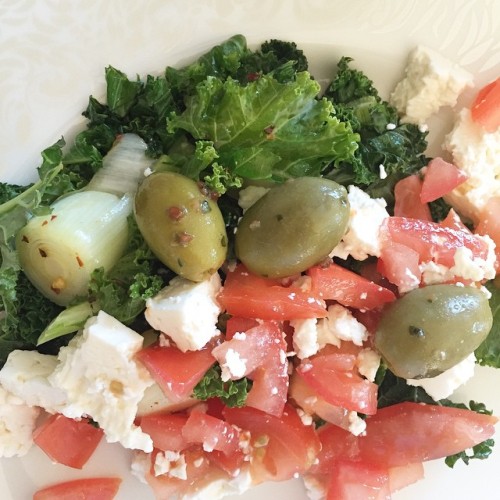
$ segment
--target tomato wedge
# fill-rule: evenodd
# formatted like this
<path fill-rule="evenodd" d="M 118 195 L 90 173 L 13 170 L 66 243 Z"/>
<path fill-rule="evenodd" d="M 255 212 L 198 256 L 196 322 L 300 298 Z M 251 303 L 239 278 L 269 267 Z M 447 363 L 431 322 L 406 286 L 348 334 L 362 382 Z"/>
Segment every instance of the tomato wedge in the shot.
<path fill-rule="evenodd" d="M 158 344 L 153 344 L 139 351 L 136 355 L 139 360 L 148 370 L 153 378 L 161 388 L 168 398 L 173 402 L 181 401 L 190 396 L 195 386 L 203 377 L 206 372 L 215 362 L 215 358 L 212 356 L 211 351 L 214 346 L 214 341 L 202 349 L 197 351 L 191 351 L 183 352 L 174 346 L 161 346 Z"/>
<path fill-rule="evenodd" d="M 473 121 L 477 123 L 490 133 L 495 132 L 500 125 L 500 77 L 499 77 L 482 88 L 478 93 L 471 107 L 471 116 Z"/>
<path fill-rule="evenodd" d="M 417 251 L 403 244 L 395 242 L 390 242 L 390 244 L 386 244 L 382 246 L 380 258 L 377 263 L 377 270 L 392 283 L 396 285 L 401 293 L 403 293 L 419 286 L 421 279 L 421 271 L 419 267 L 420 256 Z"/>
<path fill-rule="evenodd" d="M 309 269 L 306 274 L 312 278 L 312 288 L 313 292 L 321 297 L 325 300 L 334 300 L 347 307 L 351 307 L 368 310 L 380 307 L 386 303 L 394 301 L 397 298 L 393 292 L 357 274 L 332 262 L 328 267 L 315 266 Z"/>
<path fill-rule="evenodd" d="M 320 449 L 320 442 L 313 426 L 307 426 L 303 424 L 295 408 L 287 404 L 281 417 L 275 417 L 259 410 L 247 407 L 237 408 L 224 408 L 225 419 L 230 423 L 250 432 L 254 453 L 250 462 L 250 469 L 255 483 L 270 480 L 280 481 L 289 479 L 308 470 L 313 463 Z"/>
<path fill-rule="evenodd" d="M 283 286 L 279 280 L 264 278 L 252 274 L 242 265 L 238 265 L 234 271 L 228 272 L 222 292 L 218 296 L 219 301 L 229 314 L 246 318 L 251 318 L 267 320 L 281 320 L 313 318 L 326 316 L 326 309 L 322 299 L 310 292 L 304 291 L 298 287 L 290 286 Z"/>
<path fill-rule="evenodd" d="M 454 254 L 457 249 L 464 246 L 470 249 L 474 257 L 487 259 L 488 247 L 487 243 L 470 232 L 448 227 L 444 227 L 438 223 L 402 217 L 389 217 L 384 220 L 381 229 L 383 242 L 382 246 L 397 243 L 404 245 L 418 252 L 421 262 L 427 262 L 432 260 L 437 263 L 451 268 L 454 264 Z"/>
<path fill-rule="evenodd" d="M 154 447 L 164 451 L 180 451 L 189 447 L 189 442 L 182 436 L 182 430 L 187 421 L 188 417 L 185 413 L 154 413 L 143 416 L 140 420 L 140 426 L 143 432 L 149 435 L 153 441 Z"/>
<path fill-rule="evenodd" d="M 122 480 L 115 477 L 99 477 L 97 478 L 89 478 L 73 480 L 52 485 L 37 491 L 33 496 L 33 500 L 111 500 L 116 497 Z"/>
<path fill-rule="evenodd" d="M 445 161 L 441 157 L 436 157 L 431 160 L 425 170 L 420 196 L 421 203 L 427 203 L 438 199 L 450 192 L 468 179 L 468 176 L 460 170 L 454 165 Z"/>
<path fill-rule="evenodd" d="M 33 433 L 33 439 L 36 445 L 55 462 L 77 469 L 81 469 L 89 459 L 97 447 L 103 435 L 103 430 L 95 426 L 86 419 L 77 420 L 68 418 L 61 414 L 54 414 L 46 419 Z"/>
<path fill-rule="evenodd" d="M 415 174 L 404 178 L 397 182 L 394 189 L 395 202 L 394 211 L 394 215 L 400 217 L 409 217 L 428 221 L 432 220 L 430 210 L 426 202 L 421 199 L 422 194 L 423 182 L 417 174 Z"/>

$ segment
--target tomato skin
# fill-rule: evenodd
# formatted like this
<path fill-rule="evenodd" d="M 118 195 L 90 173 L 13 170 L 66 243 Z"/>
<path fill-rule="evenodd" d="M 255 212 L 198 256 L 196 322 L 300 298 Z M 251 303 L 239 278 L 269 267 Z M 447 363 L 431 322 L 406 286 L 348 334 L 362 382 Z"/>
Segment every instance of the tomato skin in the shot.
<path fill-rule="evenodd" d="M 431 221 L 432 217 L 427 203 L 421 200 L 421 194 L 423 183 L 418 175 L 414 174 L 404 178 L 397 182 L 394 188 L 395 203 L 394 210 L 394 215 L 400 217 L 409 217 L 424 220 Z"/>
<path fill-rule="evenodd" d="M 475 257 L 486 259 L 488 252 L 488 247 L 486 243 L 469 232 L 448 227 L 444 227 L 437 223 L 409 218 L 401 217 L 387 217 L 381 227 L 383 246 L 395 243 L 403 244 L 418 252 L 421 262 L 427 262 L 432 260 L 437 263 L 451 268 L 454 264 L 454 256 L 456 249 L 464 246 L 470 249 Z"/>
<path fill-rule="evenodd" d="M 420 197 L 421 203 L 427 203 L 438 199 L 447 194 L 467 180 L 468 176 L 466 175 L 454 165 L 445 161 L 441 157 L 436 157 L 431 160 L 425 170 Z"/>
<path fill-rule="evenodd" d="M 187 415 L 183 413 L 157 413 L 143 416 L 140 420 L 140 426 L 143 432 L 149 435 L 153 441 L 154 447 L 164 451 L 180 451 L 186 449 L 189 445 L 188 441 L 182 436 L 182 430 L 188 419 Z"/>
<path fill-rule="evenodd" d="M 232 338 L 216 347 L 212 353 L 223 368 L 226 361 L 226 355 L 231 351 L 238 354 L 240 359 L 244 360 L 245 372 L 231 378 L 235 379 L 247 376 L 253 380 L 253 384 L 246 401 L 247 406 L 253 407 L 279 417 L 282 413 L 287 398 L 288 382 L 288 362 L 286 356 L 287 344 L 283 337 L 283 332 L 276 322 L 267 321 L 260 323 L 244 332 L 244 338 Z"/>
<path fill-rule="evenodd" d="M 253 408 L 248 407 L 236 408 L 225 408 L 224 413 L 226 420 L 242 429 L 250 432 L 254 453 L 250 462 L 250 468 L 253 480 L 257 483 L 269 480 L 280 481 L 292 478 L 296 473 L 300 474 L 305 472 L 313 463 L 320 449 L 320 442 L 313 426 L 307 426 L 303 424 L 295 409 L 287 403 L 281 417 L 275 417 Z"/>
<path fill-rule="evenodd" d="M 248 318 L 244 318 L 235 316 L 231 316 L 226 323 L 225 340 L 231 340 L 235 333 L 241 332 L 245 332 L 251 328 L 258 325 L 257 319 Z"/>
<path fill-rule="evenodd" d="M 498 419 L 494 416 L 479 414 L 470 410 L 408 402 L 398 404 L 379 409 L 376 414 L 367 419 L 367 431 L 365 436 L 359 438 L 359 457 L 364 460 L 393 467 L 445 457 L 457 453 L 473 446 L 493 436 L 495 430 L 494 426 Z"/>
<path fill-rule="evenodd" d="M 336 463 L 331 475 L 327 495 L 327 500 L 358 500 L 362 499 L 385 500 L 390 500 L 391 494 L 389 479 L 389 472 L 386 467 L 355 461 L 341 460 Z"/>
<path fill-rule="evenodd" d="M 378 386 L 360 376 L 354 368 L 355 357 L 343 354 L 323 354 L 318 355 L 304 360 L 297 368 L 296 372 L 315 392 L 329 404 L 370 415 L 377 411 L 377 394 Z"/>
<path fill-rule="evenodd" d="M 73 480 L 52 485 L 37 491 L 33 496 L 33 500 L 112 500 L 118 492 L 122 479 L 114 477 L 99 477 L 97 478 L 90 478 Z"/>
<path fill-rule="evenodd" d="M 357 274 L 334 263 L 332 263 L 327 267 L 314 266 L 307 271 L 307 275 L 311 277 L 312 281 L 312 291 L 326 300 L 334 300 L 347 307 L 353 307 L 359 309 L 369 310 L 383 306 L 386 303 L 391 302 L 397 298 L 393 292 Z"/>
<path fill-rule="evenodd" d="M 33 439 L 36 445 L 55 462 L 77 469 L 82 469 L 97 447 L 103 436 L 103 431 L 90 423 L 88 419 L 75 420 L 68 418 L 61 414 L 54 414 L 47 418 L 33 433 Z"/>
<path fill-rule="evenodd" d="M 500 125 L 500 77 L 499 77 L 482 88 L 478 93 L 471 107 L 471 114 L 472 120 L 480 125 L 485 131 L 490 133 L 495 132 Z"/>
<path fill-rule="evenodd" d="M 202 443 L 205 451 L 217 450 L 229 455 L 236 453 L 239 449 L 239 433 L 237 429 L 226 422 L 222 420 L 199 411 L 192 411 L 189 416 L 182 430 L 182 435 L 185 440 L 190 443 Z"/>
<path fill-rule="evenodd" d="M 420 256 L 417 251 L 403 244 L 395 242 L 388 244 L 382 245 L 380 258 L 377 263 L 377 269 L 392 283 L 396 285 L 401 292 L 408 291 L 418 286 L 421 280 L 421 271 L 419 267 Z"/>
<path fill-rule="evenodd" d="M 326 316 L 326 309 L 322 300 L 318 297 L 297 287 L 291 286 L 283 286 L 279 280 L 263 278 L 252 274 L 242 265 L 238 265 L 234 271 L 228 272 L 222 292 L 218 296 L 218 300 L 230 315 L 266 320 L 284 320 L 314 318 Z"/>
<path fill-rule="evenodd" d="M 161 346 L 158 344 L 151 345 L 139 351 L 136 355 L 139 360 L 148 370 L 153 378 L 172 402 L 178 402 L 183 400 L 190 396 L 197 383 L 201 380 L 208 369 L 215 363 L 215 359 L 211 353 L 214 344 L 213 342 L 201 350 L 183 352 L 174 346 Z"/>

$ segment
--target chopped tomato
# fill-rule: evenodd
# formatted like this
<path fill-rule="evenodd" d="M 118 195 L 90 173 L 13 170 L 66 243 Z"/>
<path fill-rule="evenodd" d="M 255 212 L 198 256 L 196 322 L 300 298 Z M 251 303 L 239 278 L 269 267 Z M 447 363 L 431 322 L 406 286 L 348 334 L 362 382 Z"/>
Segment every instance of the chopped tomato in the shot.
<path fill-rule="evenodd" d="M 364 460 L 393 467 L 445 457 L 457 453 L 473 446 L 493 436 L 495 430 L 494 426 L 498 419 L 493 416 L 478 413 L 469 410 L 435 405 L 428 405 L 409 402 L 404 402 L 398 404 L 379 409 L 376 414 L 367 419 L 367 431 L 365 436 L 359 438 L 359 456 Z"/>
<path fill-rule="evenodd" d="M 445 161 L 441 157 L 436 157 L 431 160 L 425 170 L 420 197 L 421 203 L 427 203 L 438 199 L 450 192 L 469 178 L 460 170 L 454 165 Z M 411 215 L 399 214 L 394 215 L 410 216 Z"/>
<path fill-rule="evenodd" d="M 79 479 L 60 483 L 38 490 L 33 496 L 33 500 L 75 500 L 79 499 L 86 500 L 111 500 L 116 497 L 122 480 L 114 477 L 98 477 L 94 478 Z"/>
<path fill-rule="evenodd" d="M 409 217 L 418 219 L 431 221 L 432 217 L 427 203 L 421 200 L 421 193 L 423 184 L 421 178 L 416 174 L 404 178 L 397 182 L 394 188 L 395 203 L 394 208 L 394 215 L 398 217 Z"/>
<path fill-rule="evenodd" d="M 297 413 L 296 409 L 287 404 L 282 416 L 278 418 L 253 408 L 246 407 L 238 408 L 225 408 L 224 413 L 226 420 L 242 429 L 250 432 L 253 451 L 250 467 L 253 479 L 256 483 L 268 480 L 278 481 L 290 479 L 296 474 L 304 473 L 313 463 L 320 449 L 320 443 L 313 426 L 304 425 Z"/>
<path fill-rule="evenodd" d="M 210 352 L 214 346 L 213 343 L 200 350 L 183 352 L 174 346 L 161 346 L 158 344 L 154 344 L 145 348 L 138 352 L 136 356 L 144 365 L 169 399 L 174 402 L 181 401 L 190 396 L 197 383 L 201 380 L 208 369 L 215 363 L 215 359 Z"/>
<path fill-rule="evenodd" d="M 143 416 L 140 420 L 140 426 L 143 432 L 149 435 L 153 441 L 154 447 L 164 451 L 178 451 L 183 450 L 189 447 L 189 442 L 183 437 L 182 430 L 188 419 L 188 415 L 181 413 L 157 413 Z"/>
<path fill-rule="evenodd" d="M 439 223 L 442 227 L 446 227 L 457 230 L 461 231 L 465 231 L 470 233 L 470 230 L 465 225 L 462 221 L 460 217 L 452 207 L 449 211 L 446 217 L 441 221 Z"/>
<path fill-rule="evenodd" d="M 326 316 L 326 310 L 323 301 L 312 293 L 293 286 L 283 286 L 279 280 L 263 278 L 252 274 L 242 265 L 238 265 L 234 271 L 228 272 L 222 292 L 218 295 L 218 299 L 229 314 L 242 317 L 269 320 L 281 320 L 313 318 Z"/>
<path fill-rule="evenodd" d="M 395 242 L 389 242 L 391 243 L 382 245 L 380 257 L 377 264 L 377 269 L 392 283 L 396 285 L 401 292 L 409 291 L 419 285 L 421 278 L 421 271 L 419 267 L 420 254 L 417 251 L 403 244 Z"/>
<path fill-rule="evenodd" d="M 377 410 L 377 396 L 378 386 L 360 376 L 355 367 L 356 356 L 340 352 L 336 353 L 323 349 L 320 353 L 310 358 L 303 360 L 296 370 L 297 374 L 320 396 L 329 404 L 342 407 L 352 411 L 357 411 L 369 415 L 374 414 Z"/>
<path fill-rule="evenodd" d="M 358 500 L 362 499 L 385 500 L 391 498 L 388 468 L 374 464 L 348 460 L 339 460 L 333 469 L 330 478 L 327 494 L 327 500 Z"/>
<path fill-rule="evenodd" d="M 408 464 L 409 465 L 391 467 L 388 469 L 389 473 L 389 483 L 391 494 L 402 489 L 424 478 L 424 468 L 422 462 Z"/>
<path fill-rule="evenodd" d="M 491 133 L 496 131 L 500 125 L 500 77 L 499 77 L 482 88 L 478 93 L 471 107 L 471 116 L 473 121 L 477 123 L 485 129 L 485 131 Z"/>
<path fill-rule="evenodd" d="M 229 354 L 236 356 L 244 370 L 235 375 L 229 372 L 230 378 L 237 379 L 247 375 L 254 381 L 246 401 L 246 405 L 265 411 L 279 417 L 282 413 L 287 396 L 288 384 L 288 362 L 286 358 L 286 352 L 287 346 L 280 328 L 275 322 L 264 322 L 245 331 L 243 336 L 226 341 L 214 349 L 212 353 L 224 370 L 228 362 L 227 358 Z"/>
<path fill-rule="evenodd" d="M 316 415 L 325 421 L 340 427 L 344 429 L 348 429 L 350 423 L 348 418 L 349 410 L 328 403 L 320 396 L 307 384 L 303 378 L 294 373 L 290 379 L 290 384 L 289 397 L 302 409 L 308 414 L 312 415 Z"/>
<path fill-rule="evenodd" d="M 500 216 L 499 218 L 500 210 L 500 196 L 489 198 L 481 213 L 479 222 L 475 230 L 476 233 L 483 235 L 487 235 L 492 238 L 496 245 L 495 249 L 497 258 L 496 261 L 497 275 L 500 269 Z"/>
<path fill-rule="evenodd" d="M 332 263 L 327 267 L 316 266 L 309 269 L 306 273 L 312 278 L 312 291 L 325 300 L 334 300 L 345 306 L 360 309 L 374 309 L 394 300 L 396 298 L 393 292 L 355 273 L 336 264 Z"/>
<path fill-rule="evenodd" d="M 239 431 L 233 426 L 222 420 L 199 411 L 192 411 L 182 430 L 182 435 L 185 440 L 190 443 L 201 443 L 205 451 L 209 452 L 213 450 L 217 450 L 222 452 L 227 455 L 233 454 L 239 450 Z"/>
<path fill-rule="evenodd" d="M 454 264 L 454 254 L 457 249 L 464 246 L 470 249 L 475 257 L 486 259 L 488 252 L 488 246 L 486 242 L 469 232 L 448 227 L 444 227 L 437 223 L 402 217 L 389 217 L 384 220 L 381 230 L 383 237 L 383 246 L 398 243 L 405 245 L 418 252 L 421 262 L 427 262 L 432 260 L 437 263 L 451 268 Z"/>
<path fill-rule="evenodd" d="M 257 319 L 248 318 L 244 318 L 235 316 L 231 316 L 226 323 L 225 340 L 231 340 L 235 333 L 240 333 L 245 332 L 258 324 Z"/>
<path fill-rule="evenodd" d="M 61 414 L 54 414 L 46 419 L 33 433 L 33 439 L 36 445 L 55 462 L 77 469 L 82 469 L 97 447 L 103 435 L 103 431 L 85 418 L 78 420 L 68 418 Z"/>

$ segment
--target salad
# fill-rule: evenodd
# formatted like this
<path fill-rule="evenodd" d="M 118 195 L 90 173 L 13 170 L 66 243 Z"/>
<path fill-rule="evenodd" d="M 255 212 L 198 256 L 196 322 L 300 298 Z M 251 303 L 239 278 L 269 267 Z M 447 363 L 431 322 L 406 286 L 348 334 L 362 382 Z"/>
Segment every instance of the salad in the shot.
<path fill-rule="evenodd" d="M 312 498 L 383 498 L 423 477 L 422 461 L 443 457 L 449 465 L 487 457 L 492 451 L 495 417 L 481 402 L 453 403 L 448 396 L 473 373 L 475 363 L 498 367 L 498 246 L 498 191 L 470 166 L 462 136 L 473 129 L 476 151 L 498 145 L 498 80 L 480 91 L 471 109 L 464 109 L 446 144 L 452 158 L 426 158 L 425 113 L 455 103 L 457 95 L 471 83 L 471 77 L 422 47 L 414 52 L 406 77 L 388 103 L 380 97 L 371 80 L 343 56 L 326 90 L 309 74 L 306 55 L 292 42 L 272 40 L 252 51 L 238 34 L 182 69 L 168 67 L 162 76 L 131 80 L 117 68 L 106 67 L 107 98 L 104 104 L 91 97 L 86 111 L 88 126 L 69 146 L 61 140 L 43 151 L 38 181 L 30 186 L 1 185 L 0 225 L 2 230 L 0 373 L 3 423 L 10 433 L 1 450 L 4 456 L 21 456 L 35 442 L 53 461 L 82 470 L 102 438 L 134 450 L 133 473 L 151 486 L 157 498 L 211 498 L 241 492 L 259 482 L 303 477 Z M 113 498 L 120 486 L 120 478 L 102 477 L 49 486 L 34 498 L 57 498 L 75 491 L 102 491 L 102 498 Z M 436 78 L 448 91 L 429 95 L 426 79 Z M 415 84 L 415 67 L 428 68 Z"/>

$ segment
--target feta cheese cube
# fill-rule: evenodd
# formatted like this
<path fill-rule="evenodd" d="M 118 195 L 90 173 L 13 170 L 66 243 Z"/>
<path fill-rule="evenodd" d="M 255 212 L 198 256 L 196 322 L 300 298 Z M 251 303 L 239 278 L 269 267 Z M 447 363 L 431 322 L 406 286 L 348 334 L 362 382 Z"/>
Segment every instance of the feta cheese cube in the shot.
<path fill-rule="evenodd" d="M 152 439 L 134 424 L 137 409 L 147 387 L 152 385 L 153 381 L 146 369 L 134 360 L 135 355 L 142 347 L 143 337 L 104 312 L 100 311 L 97 316 L 88 320 L 81 334 L 74 337 L 66 347 L 61 348 L 58 357 L 59 363 L 49 378 L 50 383 L 66 392 L 68 403 L 61 411 L 68 418 L 78 418 L 86 415 L 95 420 L 103 430 L 108 442 L 120 442 L 124 447 L 151 451 L 153 447 Z"/>
<path fill-rule="evenodd" d="M 380 232 L 380 228 L 383 222 L 389 215 L 385 208 L 387 204 L 384 199 L 373 199 L 366 193 L 356 186 L 349 186 L 348 191 L 348 198 L 350 206 L 350 213 L 347 231 L 339 244 L 334 248 L 330 254 L 331 258 L 335 256 L 345 259 L 350 255 L 357 260 L 366 260 L 370 255 L 379 257 L 381 250 Z"/>
<path fill-rule="evenodd" d="M 375 377 L 380 365 L 381 359 L 380 355 L 376 352 L 369 348 L 365 348 L 359 352 L 358 357 L 357 355 L 356 363 L 359 373 L 371 382 L 375 382 Z"/>
<path fill-rule="evenodd" d="M 317 319 L 313 318 L 308 319 L 290 320 L 290 325 L 294 328 L 293 339 L 293 347 L 299 359 L 303 359 L 309 357 L 317 353 L 319 349 L 317 326 Z"/>
<path fill-rule="evenodd" d="M 247 367 L 246 363 L 246 359 L 240 357 L 240 353 L 233 349 L 229 348 L 226 353 L 224 361 L 221 365 L 221 378 L 223 382 L 231 380 L 236 380 L 242 378 L 246 373 Z"/>
<path fill-rule="evenodd" d="M 23 400 L 9 392 L 0 386 L 0 457 L 10 458 L 24 456 L 29 450 L 33 444 L 32 435 L 35 425 L 36 420 L 40 412 L 39 408 L 33 407 L 25 404 Z"/>
<path fill-rule="evenodd" d="M 399 82 L 390 97 L 390 102 L 402 116 L 401 122 L 423 124 L 443 106 L 454 106 L 460 94 L 468 87 L 473 87 L 473 75 L 447 59 L 440 54 L 424 46 L 418 46 L 410 53 L 405 73 L 405 78 Z"/>
<path fill-rule="evenodd" d="M 327 308 L 327 316 L 318 320 L 318 342 L 321 348 L 328 344 L 340 346 L 340 341 L 350 341 L 357 345 L 361 346 L 368 337 L 368 332 L 364 325 L 359 322 L 352 314 L 350 310 L 338 304 L 333 304 Z"/>
<path fill-rule="evenodd" d="M 174 278 L 158 295 L 146 301 L 146 318 L 151 326 L 169 336 L 181 351 L 185 352 L 189 350 L 200 350 L 214 337 L 220 333 L 216 326 L 221 309 L 216 298 L 221 288 L 221 281 L 219 276 L 216 272 L 208 280 L 196 283 L 180 277 Z"/>
<path fill-rule="evenodd" d="M 54 371 L 57 365 L 58 361 L 56 356 L 42 354 L 35 351 L 14 350 L 9 355 L 5 364 L 0 371 L 0 382 L 4 388 L 25 402 L 27 405 L 41 407 L 50 413 L 59 413 L 67 403 L 67 397 L 65 391 L 60 388 L 54 386 L 49 382 L 48 378 Z"/>
<path fill-rule="evenodd" d="M 470 110 L 464 108 L 459 114 L 452 131 L 446 136 L 443 146 L 453 156 L 453 163 L 467 175 L 469 179 L 445 196 L 446 201 L 452 205 L 458 212 L 476 222 L 482 209 L 491 197 L 500 196 L 500 163 L 498 159 L 500 155 L 500 128 L 492 133 L 488 133 L 472 120 Z"/>
<path fill-rule="evenodd" d="M 422 387 L 433 399 L 438 400 L 448 398 L 459 387 L 471 378 L 474 374 L 476 359 L 473 353 L 456 365 L 433 378 L 413 379 L 408 379 L 407 383 L 412 386 Z"/>

